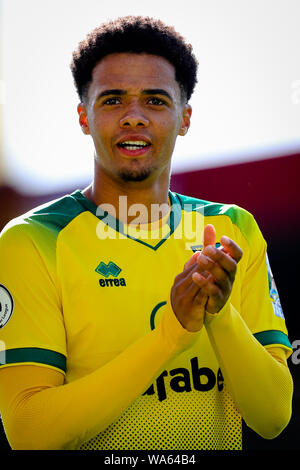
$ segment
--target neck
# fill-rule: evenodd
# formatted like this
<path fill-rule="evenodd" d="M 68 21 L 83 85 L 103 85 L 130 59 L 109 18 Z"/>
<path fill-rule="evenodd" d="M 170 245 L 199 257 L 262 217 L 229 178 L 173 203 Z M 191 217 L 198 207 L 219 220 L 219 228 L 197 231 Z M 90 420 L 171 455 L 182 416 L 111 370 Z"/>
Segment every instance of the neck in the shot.
<path fill-rule="evenodd" d="M 104 171 L 99 169 L 95 172 L 93 182 L 86 188 L 82 191 L 85 196 L 98 206 L 105 204 L 104 210 L 117 218 L 124 223 L 129 223 L 138 217 L 140 223 L 145 224 L 154 222 L 168 213 L 168 195 L 170 179 L 170 168 L 166 168 L 155 178 L 150 177 L 146 180 L 141 182 L 125 182 L 114 179 Z"/>

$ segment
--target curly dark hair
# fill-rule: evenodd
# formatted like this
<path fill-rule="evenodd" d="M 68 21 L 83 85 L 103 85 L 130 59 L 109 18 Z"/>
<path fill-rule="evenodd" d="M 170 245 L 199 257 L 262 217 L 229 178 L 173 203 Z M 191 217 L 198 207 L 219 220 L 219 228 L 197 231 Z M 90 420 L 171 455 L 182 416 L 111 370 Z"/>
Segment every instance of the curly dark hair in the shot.
<path fill-rule="evenodd" d="M 87 35 L 86 39 L 80 42 L 76 51 L 73 52 L 73 59 L 71 64 L 71 68 L 77 92 L 81 101 L 87 101 L 88 91 L 89 85 L 92 79 L 92 72 L 97 63 L 105 56 L 112 53 L 130 52 L 135 53 L 147 53 L 157 55 L 165 58 L 174 66 L 176 80 L 180 87 L 183 100 L 189 101 L 197 81 L 197 69 L 198 63 L 192 51 L 192 46 L 186 43 L 185 39 L 171 26 L 167 26 L 160 20 L 148 17 L 134 16 L 125 16 L 102 24 Z"/>

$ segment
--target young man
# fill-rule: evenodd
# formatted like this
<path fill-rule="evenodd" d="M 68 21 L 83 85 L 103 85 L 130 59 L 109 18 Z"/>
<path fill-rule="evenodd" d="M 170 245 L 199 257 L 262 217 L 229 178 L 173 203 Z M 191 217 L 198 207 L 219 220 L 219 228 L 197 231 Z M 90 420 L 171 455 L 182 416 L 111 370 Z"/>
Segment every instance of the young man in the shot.
<path fill-rule="evenodd" d="M 237 206 L 212 203 L 172 193 L 169 189 L 171 158 L 177 136 L 184 136 L 189 128 L 191 111 L 188 101 L 195 85 L 197 64 L 191 49 L 174 29 L 150 18 L 126 17 L 103 25 L 91 33 L 73 55 L 72 70 L 80 100 L 78 111 L 81 130 L 93 139 L 95 150 L 95 169 L 93 183 L 87 188 L 40 207 L 9 223 L 2 233 L 0 244 L 0 277 L 2 366 L 0 370 L 0 408 L 8 440 L 14 449 L 242 449 L 241 418 L 265 439 L 277 436 L 288 423 L 291 414 L 292 380 L 285 360 L 293 350 L 288 340 L 285 323 L 267 262 L 266 244 L 252 216 Z"/>

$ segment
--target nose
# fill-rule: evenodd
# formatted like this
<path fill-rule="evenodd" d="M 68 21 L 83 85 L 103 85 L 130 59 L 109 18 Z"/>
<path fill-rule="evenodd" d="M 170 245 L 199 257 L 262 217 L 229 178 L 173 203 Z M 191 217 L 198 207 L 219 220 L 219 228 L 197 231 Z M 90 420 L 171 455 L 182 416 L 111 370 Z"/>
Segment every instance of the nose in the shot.
<path fill-rule="evenodd" d="M 132 104 L 126 111 L 125 115 L 120 119 L 120 127 L 123 128 L 131 128 L 129 127 L 136 128 L 136 127 L 141 128 L 148 127 L 149 123 L 148 119 L 145 117 L 140 108 L 137 104 Z"/>

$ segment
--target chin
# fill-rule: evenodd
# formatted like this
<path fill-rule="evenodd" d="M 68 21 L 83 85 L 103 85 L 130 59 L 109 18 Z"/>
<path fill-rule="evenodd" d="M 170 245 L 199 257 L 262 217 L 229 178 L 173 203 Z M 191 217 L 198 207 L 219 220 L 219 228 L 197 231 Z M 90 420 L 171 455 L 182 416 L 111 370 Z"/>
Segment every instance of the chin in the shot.
<path fill-rule="evenodd" d="M 125 182 L 140 182 L 146 180 L 150 175 L 151 174 L 147 172 L 144 173 L 138 173 L 140 174 L 130 173 L 132 174 L 124 173 L 120 174 L 120 178 Z"/>
<path fill-rule="evenodd" d="M 142 169 L 135 170 L 131 169 L 123 169 L 119 171 L 119 177 L 122 181 L 127 182 L 139 182 L 144 181 L 149 178 L 150 175 L 152 174 L 153 170 L 152 168 L 144 168 Z"/>

